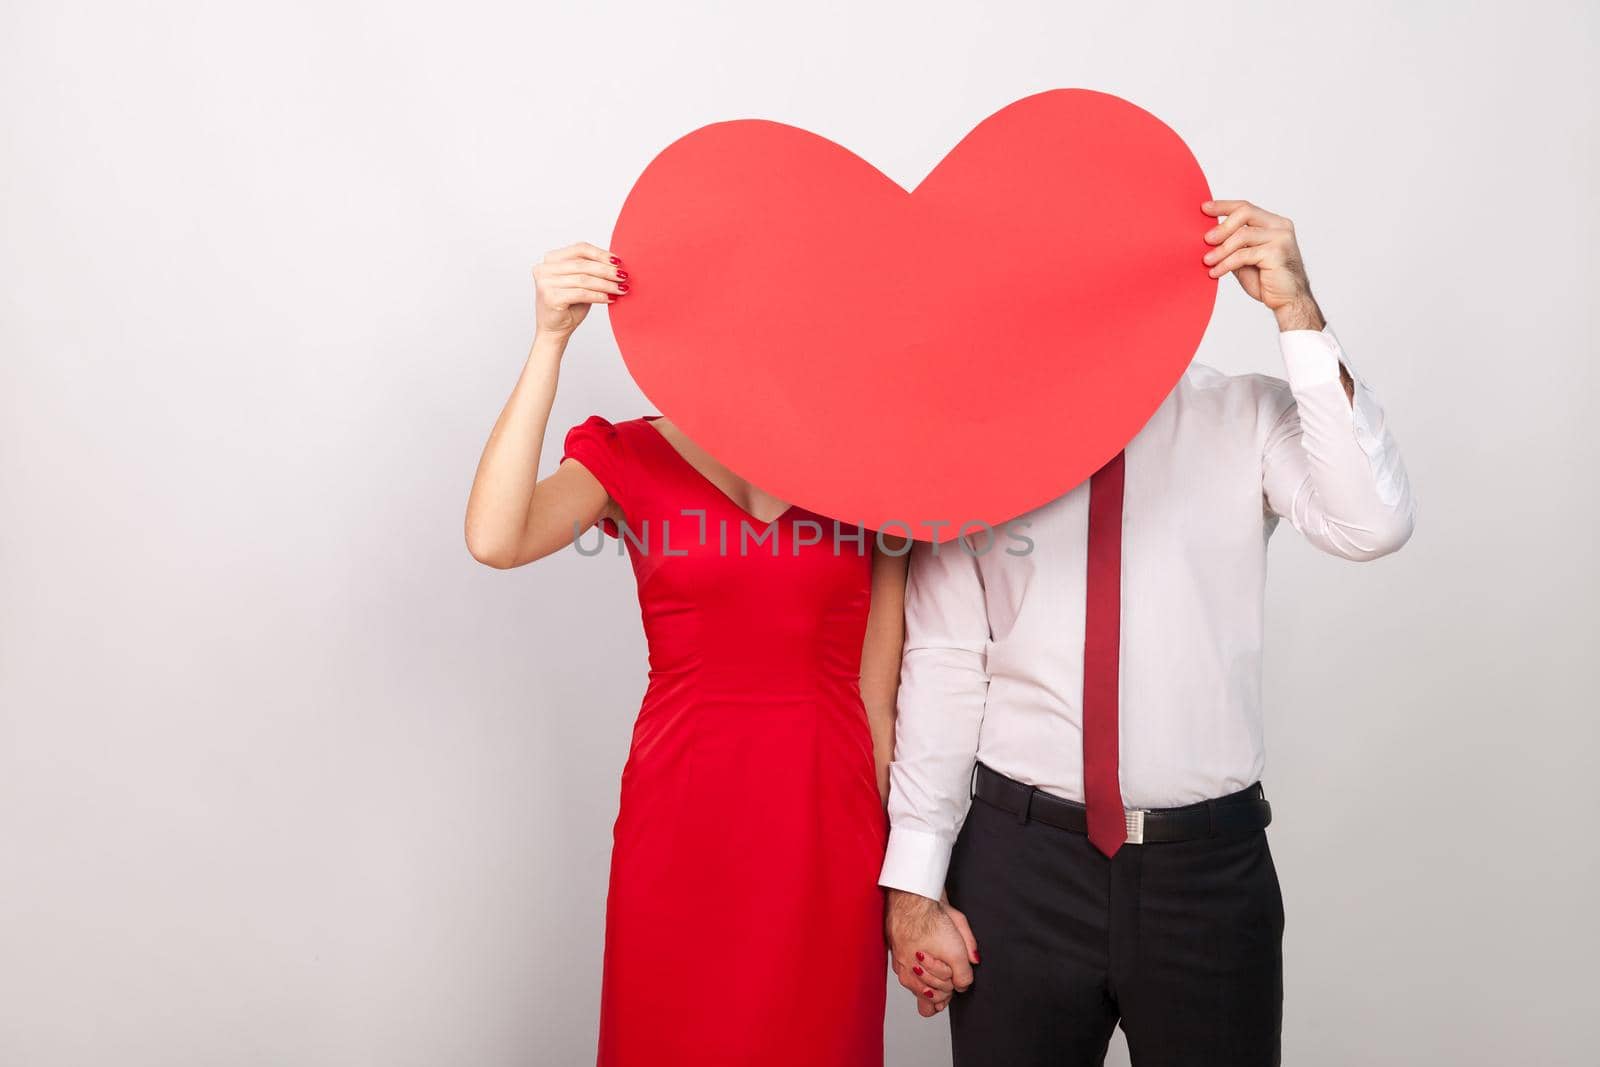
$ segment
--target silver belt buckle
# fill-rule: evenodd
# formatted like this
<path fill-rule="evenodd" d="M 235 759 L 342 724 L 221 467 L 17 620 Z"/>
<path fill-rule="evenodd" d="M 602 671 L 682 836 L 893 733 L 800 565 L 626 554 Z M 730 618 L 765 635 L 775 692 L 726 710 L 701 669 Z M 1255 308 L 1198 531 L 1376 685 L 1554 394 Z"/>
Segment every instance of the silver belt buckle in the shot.
<path fill-rule="evenodd" d="M 1125 843 L 1138 845 L 1144 843 L 1144 827 L 1147 811 L 1143 809 L 1127 809 L 1125 813 L 1125 820 L 1126 834 Z"/>

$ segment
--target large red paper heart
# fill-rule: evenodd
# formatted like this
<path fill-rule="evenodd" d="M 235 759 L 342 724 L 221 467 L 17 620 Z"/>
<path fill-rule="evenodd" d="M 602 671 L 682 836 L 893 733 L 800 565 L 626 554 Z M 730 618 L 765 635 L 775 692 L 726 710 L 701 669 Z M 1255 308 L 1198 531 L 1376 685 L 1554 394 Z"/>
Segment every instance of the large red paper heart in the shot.
<path fill-rule="evenodd" d="M 977 125 L 910 194 L 850 151 L 807 131 L 769 121 L 739 120 L 706 126 L 672 143 L 653 160 L 628 194 L 610 245 L 625 263 L 633 290 L 610 307 L 613 330 L 629 369 L 644 393 L 688 435 L 734 471 L 774 495 L 824 515 L 928 539 L 949 540 L 966 524 L 1009 520 L 1082 482 L 1135 435 L 1180 377 L 1209 322 L 1217 288 L 1201 262 L 1208 185 L 1193 155 L 1175 133 L 1152 115 L 1117 97 L 1085 90 L 1055 90 L 1018 100 Z"/>

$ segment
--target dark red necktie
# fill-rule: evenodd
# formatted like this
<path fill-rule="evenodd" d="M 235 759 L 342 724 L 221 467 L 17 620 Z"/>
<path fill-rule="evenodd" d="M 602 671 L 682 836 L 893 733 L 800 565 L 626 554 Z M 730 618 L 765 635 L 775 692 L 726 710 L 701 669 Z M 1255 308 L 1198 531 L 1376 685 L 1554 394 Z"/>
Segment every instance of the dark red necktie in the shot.
<path fill-rule="evenodd" d="M 1124 454 L 1120 452 L 1091 477 L 1088 523 L 1085 642 L 1083 672 L 1082 724 L 1084 784 L 1088 836 L 1091 843 L 1109 858 L 1125 843 L 1127 832 L 1119 779 L 1119 680 L 1121 557 L 1124 480 Z"/>

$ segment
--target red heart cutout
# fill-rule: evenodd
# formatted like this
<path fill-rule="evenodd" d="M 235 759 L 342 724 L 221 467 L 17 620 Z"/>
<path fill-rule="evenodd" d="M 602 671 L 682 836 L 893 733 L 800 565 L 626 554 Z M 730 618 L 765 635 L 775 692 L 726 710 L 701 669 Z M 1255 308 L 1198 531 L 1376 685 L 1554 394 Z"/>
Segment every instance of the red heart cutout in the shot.
<path fill-rule="evenodd" d="M 1201 261 L 1208 185 L 1190 150 L 1161 120 L 1117 97 L 1085 90 L 1054 90 L 1018 100 L 980 123 L 909 193 L 856 155 L 810 132 L 761 119 L 723 122 L 694 131 L 665 148 L 647 167 L 625 201 L 611 244 L 629 273 L 633 290 L 610 307 L 612 325 L 627 366 L 644 393 L 687 434 L 738 474 L 776 496 L 819 514 L 934 540 L 949 540 L 968 522 L 999 523 L 1052 499 L 1085 479 L 1134 436 L 1182 375 L 1208 323 L 1217 289 Z"/>

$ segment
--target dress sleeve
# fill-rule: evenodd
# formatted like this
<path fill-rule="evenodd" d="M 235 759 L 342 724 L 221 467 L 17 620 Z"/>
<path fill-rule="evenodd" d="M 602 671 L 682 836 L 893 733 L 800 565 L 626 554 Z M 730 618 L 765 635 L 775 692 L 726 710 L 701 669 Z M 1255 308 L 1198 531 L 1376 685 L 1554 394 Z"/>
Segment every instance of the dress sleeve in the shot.
<path fill-rule="evenodd" d="M 627 466 L 622 436 L 616 426 L 599 415 L 594 415 L 569 430 L 564 439 L 562 461 L 573 460 L 585 468 L 600 483 L 612 500 L 624 513 L 628 513 Z M 603 519 L 600 524 L 604 532 L 614 538 L 620 536 L 616 524 L 609 519 Z"/>

